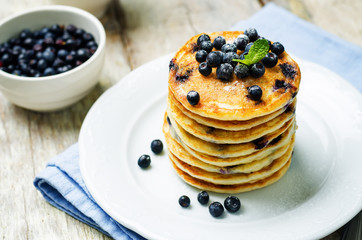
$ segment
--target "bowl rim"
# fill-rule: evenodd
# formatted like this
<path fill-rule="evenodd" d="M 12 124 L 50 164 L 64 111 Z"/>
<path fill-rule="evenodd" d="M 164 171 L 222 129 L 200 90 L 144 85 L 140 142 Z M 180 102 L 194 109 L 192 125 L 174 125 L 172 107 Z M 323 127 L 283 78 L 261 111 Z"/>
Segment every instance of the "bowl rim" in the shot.
<path fill-rule="evenodd" d="M 99 39 L 98 46 L 96 50 L 92 56 L 86 61 L 80 65 L 68 71 L 61 73 L 49 76 L 37 77 L 28 77 L 15 75 L 4 71 L 0 69 L 0 76 L 5 77 L 10 80 L 18 81 L 22 82 L 23 81 L 29 82 L 30 81 L 38 82 L 43 81 L 51 81 L 55 79 L 66 77 L 76 72 L 81 71 L 93 62 L 103 51 L 105 47 L 106 37 L 105 29 L 99 19 L 90 13 L 82 9 L 70 6 L 60 5 L 47 5 L 24 10 L 16 13 L 7 17 L 0 22 L 0 28 L 6 23 L 27 14 L 35 14 L 39 12 L 54 11 L 63 11 L 76 14 L 81 16 L 89 20 L 94 24 L 96 28 L 99 33 Z"/>

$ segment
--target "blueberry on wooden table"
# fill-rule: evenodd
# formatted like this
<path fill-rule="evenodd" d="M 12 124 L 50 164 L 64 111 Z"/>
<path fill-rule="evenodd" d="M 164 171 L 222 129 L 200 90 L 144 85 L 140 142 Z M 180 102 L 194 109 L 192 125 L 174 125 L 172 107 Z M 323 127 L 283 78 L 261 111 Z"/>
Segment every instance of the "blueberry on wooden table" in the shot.
<path fill-rule="evenodd" d="M 181 206 L 185 208 L 189 207 L 190 203 L 190 198 L 188 196 L 184 195 L 182 195 L 179 199 L 178 201 L 180 205 Z"/>
<path fill-rule="evenodd" d="M 151 143 L 151 148 L 152 152 L 154 152 L 156 154 L 160 154 L 162 152 L 163 148 L 163 144 L 161 140 L 157 139 L 155 141 L 154 139 Z"/>
<path fill-rule="evenodd" d="M 232 213 L 233 213 L 237 212 L 240 208 L 241 205 L 240 202 L 239 198 L 238 198 L 234 196 L 229 196 L 225 199 L 224 204 L 224 205 L 227 210 L 228 211 Z"/>
<path fill-rule="evenodd" d="M 139 167 L 141 167 L 143 169 L 147 168 L 147 166 L 148 168 L 151 162 L 151 159 L 149 155 L 143 154 L 145 155 L 143 155 L 138 159 L 138 163 Z"/>
<path fill-rule="evenodd" d="M 222 215 L 224 211 L 224 209 L 223 205 L 219 202 L 214 202 L 209 205 L 209 213 L 214 217 L 218 217 Z"/>
<path fill-rule="evenodd" d="M 197 198 L 199 203 L 203 205 L 207 204 L 209 201 L 209 196 L 208 192 L 204 191 L 202 191 L 198 194 Z"/>

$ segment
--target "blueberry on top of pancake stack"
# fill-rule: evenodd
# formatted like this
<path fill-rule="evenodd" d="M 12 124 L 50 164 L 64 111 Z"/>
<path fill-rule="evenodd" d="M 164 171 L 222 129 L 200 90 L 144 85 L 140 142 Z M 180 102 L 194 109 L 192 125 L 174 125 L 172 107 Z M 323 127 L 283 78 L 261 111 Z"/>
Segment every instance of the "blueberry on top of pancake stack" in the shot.
<path fill-rule="evenodd" d="M 290 165 L 295 138 L 294 134 L 296 129 L 295 116 L 296 101 L 301 75 L 298 65 L 287 53 L 281 43 L 269 41 L 259 36 L 257 30 L 250 28 L 244 32 L 238 31 L 217 32 L 209 34 L 200 34 L 191 38 L 175 55 L 170 62 L 168 83 L 169 87 L 168 106 L 163 129 L 166 139 L 170 159 L 178 175 L 191 185 L 204 190 L 231 193 L 247 191 L 269 185 L 282 177 Z"/>

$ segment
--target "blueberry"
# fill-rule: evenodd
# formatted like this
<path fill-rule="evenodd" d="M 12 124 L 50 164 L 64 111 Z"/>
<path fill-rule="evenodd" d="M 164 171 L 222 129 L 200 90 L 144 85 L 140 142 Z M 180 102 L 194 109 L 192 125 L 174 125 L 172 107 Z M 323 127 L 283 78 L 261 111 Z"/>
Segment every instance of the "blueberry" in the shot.
<path fill-rule="evenodd" d="M 98 46 L 96 42 L 94 41 L 90 41 L 86 43 L 86 47 L 89 48 L 96 47 L 97 49 Z"/>
<path fill-rule="evenodd" d="M 85 42 L 93 41 L 94 39 L 93 35 L 89 33 L 84 33 L 82 37 Z"/>
<path fill-rule="evenodd" d="M 32 33 L 30 29 L 23 29 L 20 34 L 19 36 L 21 40 L 22 39 L 23 40 L 27 38 L 32 37 L 33 34 Z"/>
<path fill-rule="evenodd" d="M 28 64 L 23 63 L 19 65 L 19 69 L 20 69 L 22 74 L 28 75 L 30 72 L 30 68 Z"/>
<path fill-rule="evenodd" d="M 82 49 L 78 49 L 76 52 L 77 54 L 77 58 L 82 61 L 86 61 L 90 56 L 90 54 L 89 50 L 85 48 L 80 48 Z"/>
<path fill-rule="evenodd" d="M 72 37 L 69 33 L 65 32 L 61 37 L 61 39 L 65 42 L 70 39 L 72 39 Z"/>
<path fill-rule="evenodd" d="M 200 46 L 201 44 L 201 42 L 206 41 L 210 41 L 210 37 L 206 34 L 203 34 L 199 36 L 197 40 L 197 45 Z"/>
<path fill-rule="evenodd" d="M 35 67 L 36 69 L 37 64 L 37 60 L 35 59 L 31 59 L 29 62 L 29 66 L 34 69 Z"/>
<path fill-rule="evenodd" d="M 157 139 L 155 141 L 154 139 L 151 143 L 151 148 L 152 152 L 154 152 L 156 154 L 160 154 L 162 152 L 163 148 L 163 144 L 161 140 Z"/>
<path fill-rule="evenodd" d="M 241 79 L 246 77 L 249 76 L 249 67 L 247 65 L 243 64 L 238 64 L 234 69 L 234 73 L 237 77 Z"/>
<path fill-rule="evenodd" d="M 229 81 L 231 77 L 233 72 L 233 68 L 231 64 L 227 63 L 223 63 L 217 68 L 216 73 L 218 79 L 225 81 Z"/>
<path fill-rule="evenodd" d="M 188 196 L 184 195 L 182 195 L 179 199 L 178 201 L 180 205 L 181 206 L 185 208 L 189 207 L 190 203 L 190 198 Z"/>
<path fill-rule="evenodd" d="M 201 50 L 197 51 L 197 52 L 195 56 L 196 60 L 201 63 L 202 62 L 206 61 L 206 58 L 208 54 L 205 50 Z"/>
<path fill-rule="evenodd" d="M 209 66 L 208 66 L 206 62 L 202 62 L 201 64 L 200 62 L 199 69 L 200 74 L 205 75 L 203 76 L 207 76 L 211 74 L 212 70 L 213 69 Z"/>
<path fill-rule="evenodd" d="M 221 49 L 221 51 L 225 53 L 228 52 L 235 52 L 235 53 L 237 52 L 237 48 L 235 44 L 234 44 L 226 43 L 228 44 L 224 44 Z"/>
<path fill-rule="evenodd" d="M 206 60 L 208 66 L 213 67 L 217 67 L 222 63 L 223 59 L 220 53 L 219 55 L 216 51 L 212 51 L 214 52 L 211 52 L 207 55 Z"/>
<path fill-rule="evenodd" d="M 73 64 L 75 61 L 75 56 L 70 54 L 68 54 L 65 58 L 65 63 L 68 64 Z"/>
<path fill-rule="evenodd" d="M 259 101 L 261 99 L 262 95 L 262 91 L 261 87 L 257 85 L 252 85 L 254 86 L 251 86 L 247 88 L 248 92 L 248 97 L 253 100 L 255 101 Z"/>
<path fill-rule="evenodd" d="M 46 37 L 48 38 L 44 38 L 43 42 L 45 46 L 53 46 L 54 44 L 54 39 L 51 37 Z"/>
<path fill-rule="evenodd" d="M 238 62 L 234 61 L 231 60 L 235 59 L 239 59 L 239 55 L 238 57 L 237 53 L 233 52 L 228 52 L 224 54 L 223 59 L 223 63 L 228 63 L 232 65 L 234 67 L 236 66 Z"/>
<path fill-rule="evenodd" d="M 284 47 L 281 43 L 277 42 L 275 42 L 270 46 L 270 50 L 277 55 L 279 55 L 283 53 L 284 51 Z"/>
<path fill-rule="evenodd" d="M 83 29 L 79 28 L 77 28 L 74 33 L 74 34 L 77 38 L 81 38 L 83 35 L 85 31 Z"/>
<path fill-rule="evenodd" d="M 270 53 L 267 53 L 265 57 L 262 59 L 262 63 L 263 63 L 265 67 L 271 68 L 275 66 L 277 64 L 278 60 L 278 58 L 276 54 L 272 52 L 268 52 Z"/>
<path fill-rule="evenodd" d="M 51 67 L 47 67 L 47 69 L 46 67 L 43 73 L 43 76 L 50 76 L 55 74 L 55 70 Z"/>
<path fill-rule="evenodd" d="M 67 25 L 65 29 L 69 34 L 74 35 L 77 29 L 77 27 L 71 24 Z"/>
<path fill-rule="evenodd" d="M 64 32 L 63 31 L 59 25 L 58 24 L 54 24 L 50 27 L 49 31 L 54 34 L 59 36 L 60 35 Z"/>
<path fill-rule="evenodd" d="M 36 52 L 39 52 L 43 50 L 43 46 L 40 44 L 36 44 L 33 46 L 33 50 Z"/>
<path fill-rule="evenodd" d="M 47 62 L 43 59 L 39 59 L 39 61 L 37 63 L 37 70 L 42 71 L 46 68 L 48 67 L 48 66 Z"/>
<path fill-rule="evenodd" d="M 210 53 L 213 47 L 212 43 L 209 41 L 202 41 L 200 44 L 200 49 L 203 50 L 204 50 L 209 53 L 209 51 Z"/>
<path fill-rule="evenodd" d="M 210 204 L 209 209 L 210 214 L 214 217 L 218 217 L 221 216 L 224 211 L 224 209 L 223 205 L 219 202 L 214 202 Z"/>
<path fill-rule="evenodd" d="M 149 155 L 143 155 L 138 159 L 138 163 L 139 167 L 143 168 L 144 169 L 148 167 L 149 167 L 150 163 L 151 163 L 151 159 Z"/>
<path fill-rule="evenodd" d="M 248 36 L 251 43 L 252 42 L 253 42 L 258 39 L 258 33 L 256 29 L 254 28 L 250 28 L 246 30 L 245 30 L 244 34 Z"/>
<path fill-rule="evenodd" d="M 57 57 L 63 60 L 65 60 L 66 56 L 69 54 L 67 50 L 63 49 L 60 49 L 57 54 Z"/>
<path fill-rule="evenodd" d="M 245 54 L 246 56 L 248 52 L 244 52 L 240 55 L 239 59 L 241 60 L 245 59 Z"/>
<path fill-rule="evenodd" d="M 226 45 L 226 41 L 225 38 L 221 36 L 217 36 L 214 40 L 213 45 L 215 49 L 220 50 L 221 50 L 222 47 L 225 43 Z"/>
<path fill-rule="evenodd" d="M 204 191 L 202 191 L 198 194 L 197 198 L 200 204 L 204 205 L 208 203 L 209 201 L 209 196 L 208 192 Z"/>
<path fill-rule="evenodd" d="M 265 69 L 264 65 L 258 62 L 259 63 L 252 64 L 250 68 L 250 72 L 249 70 L 251 76 L 255 78 L 258 78 L 264 75 L 265 71 Z"/>
<path fill-rule="evenodd" d="M 198 104 L 200 100 L 200 97 L 198 92 L 191 90 L 193 91 L 188 92 L 187 97 L 187 99 L 190 104 L 191 105 L 193 106 Z"/>
<path fill-rule="evenodd" d="M 244 53 L 247 54 L 252 46 L 254 44 L 252 43 L 248 43 L 245 48 Z"/>
<path fill-rule="evenodd" d="M 16 70 L 13 70 L 12 74 L 15 75 L 20 76 L 22 74 L 20 70 L 18 69 L 14 69 Z"/>
<path fill-rule="evenodd" d="M 1 60 L 3 64 L 3 65 L 7 66 L 5 65 L 10 65 L 12 63 L 13 59 L 13 55 L 10 53 L 5 53 L 1 58 Z"/>
<path fill-rule="evenodd" d="M 225 208 L 230 212 L 233 213 L 237 212 L 240 208 L 241 205 L 240 202 L 239 198 L 238 198 L 234 196 L 230 196 L 225 199 L 224 204 Z"/>
<path fill-rule="evenodd" d="M 49 51 L 44 51 L 42 55 L 42 58 L 49 64 L 53 63 L 54 59 L 55 59 L 55 56 L 53 52 Z"/>
<path fill-rule="evenodd" d="M 241 35 L 239 35 L 234 42 L 234 43 L 236 46 L 238 50 L 245 50 L 246 45 L 249 43 L 249 37 L 243 34 Z"/>
<path fill-rule="evenodd" d="M 64 65 L 64 61 L 61 59 L 60 58 L 56 58 L 54 61 L 52 66 L 55 68 L 58 68 Z"/>

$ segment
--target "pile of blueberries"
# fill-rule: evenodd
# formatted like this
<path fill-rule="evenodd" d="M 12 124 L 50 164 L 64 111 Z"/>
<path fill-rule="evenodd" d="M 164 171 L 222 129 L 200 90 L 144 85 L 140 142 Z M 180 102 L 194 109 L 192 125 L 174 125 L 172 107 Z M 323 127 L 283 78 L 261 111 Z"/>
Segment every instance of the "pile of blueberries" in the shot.
<path fill-rule="evenodd" d="M 217 36 L 212 43 L 208 34 L 201 34 L 197 40 L 198 51 L 195 56 L 197 61 L 200 62 L 199 71 L 202 75 L 207 76 L 211 74 L 213 68 L 217 68 L 216 71 L 217 78 L 223 81 L 229 81 L 233 73 L 239 78 L 244 78 L 250 75 L 255 78 L 261 77 L 265 71 L 265 67 L 272 68 L 278 63 L 278 55 L 284 52 L 284 46 L 278 42 L 274 42 L 273 44 L 268 40 L 270 51 L 261 61 L 250 66 L 242 64 L 237 64 L 238 62 L 231 60 L 236 59 L 244 59 L 253 44 L 257 39 L 261 38 L 255 28 L 249 28 L 242 34 L 237 37 L 233 43 L 226 43 L 225 37 Z M 237 50 L 243 51 L 240 56 L 237 54 Z M 211 51 L 214 47 L 217 51 Z"/>
<path fill-rule="evenodd" d="M 234 212 L 240 211 L 239 210 L 241 206 L 240 199 L 235 196 L 229 196 L 224 200 L 224 206 L 220 203 L 221 202 L 212 202 L 209 206 L 209 213 L 214 217 L 218 217 L 222 215 L 224 211 L 224 207 L 225 206 L 226 210 L 231 213 L 236 213 Z M 209 195 L 206 191 L 202 191 L 198 194 L 197 199 L 200 204 L 205 205 L 209 202 Z M 179 205 L 186 208 L 189 207 L 191 202 L 189 197 L 185 195 L 183 195 L 179 198 Z"/>
<path fill-rule="evenodd" d="M 94 39 L 93 35 L 71 24 L 66 26 L 62 25 L 54 24 L 52 26 L 43 28 L 34 32 L 29 29 L 22 30 L 18 36 L 10 39 L 6 42 L 0 44 L 0 69 L 11 74 L 28 77 L 35 77 L 50 76 L 68 71 L 80 65 L 89 59 L 97 49 L 98 46 Z"/>

